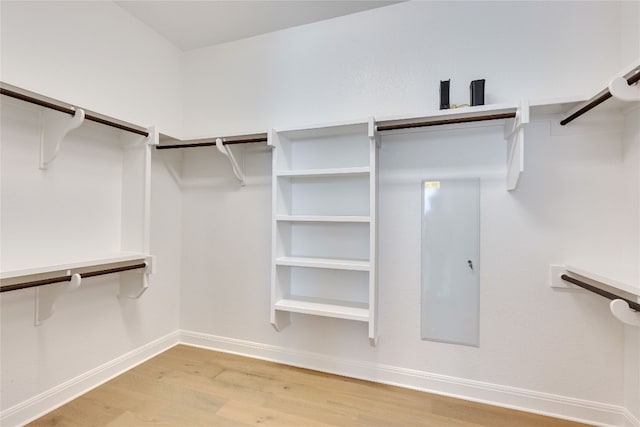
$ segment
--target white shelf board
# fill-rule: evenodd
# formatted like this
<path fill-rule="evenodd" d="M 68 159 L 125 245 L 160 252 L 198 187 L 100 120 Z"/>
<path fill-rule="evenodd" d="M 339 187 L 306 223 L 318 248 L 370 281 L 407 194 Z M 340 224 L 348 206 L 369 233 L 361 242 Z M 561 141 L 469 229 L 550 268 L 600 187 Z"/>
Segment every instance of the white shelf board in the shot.
<path fill-rule="evenodd" d="M 276 133 L 291 139 L 304 138 L 315 138 L 336 136 L 340 135 L 359 134 L 366 136 L 368 128 L 368 118 L 360 119 L 327 123 L 323 124 L 312 124 L 300 126 L 278 128 L 274 129 Z"/>
<path fill-rule="evenodd" d="M 531 100 L 529 104 L 531 113 L 534 116 L 545 116 L 559 114 L 563 114 L 574 108 L 578 105 L 587 101 L 587 99 L 583 97 L 564 97 L 566 98 L 539 99 Z"/>
<path fill-rule="evenodd" d="M 333 176 L 356 175 L 365 175 L 370 173 L 370 167 L 351 167 L 349 168 L 338 168 L 316 169 L 294 170 L 280 170 L 275 174 L 279 177 L 312 177 L 316 176 L 321 177 Z"/>
<path fill-rule="evenodd" d="M 355 223 L 370 223 L 370 216 L 333 216 L 311 215 L 276 215 L 276 221 L 287 222 L 332 222 Z"/>
<path fill-rule="evenodd" d="M 640 296 L 640 283 L 638 283 L 638 278 L 631 278 L 632 274 L 614 274 L 605 271 L 597 272 L 592 271 L 579 266 L 571 265 L 566 265 L 565 267 L 567 271 L 576 275 L 592 280 L 637 296 Z"/>
<path fill-rule="evenodd" d="M 121 253 L 110 254 L 103 256 L 65 262 L 58 262 L 46 265 L 40 265 L 27 268 L 14 269 L 0 272 L 0 279 L 9 279 L 53 272 L 67 270 L 73 270 L 90 267 L 118 263 L 136 261 L 141 261 L 145 260 L 147 256 L 141 253 L 127 252 L 119 252 Z"/>
<path fill-rule="evenodd" d="M 161 145 L 173 145 L 207 143 L 214 142 L 218 138 L 231 141 L 241 139 L 268 138 L 268 132 L 252 132 L 248 133 L 244 132 L 242 133 L 221 134 L 225 136 L 203 136 L 183 139 L 164 134 L 160 134 L 159 140 Z"/>
<path fill-rule="evenodd" d="M 281 299 L 275 303 L 274 307 L 276 310 L 314 315 L 337 318 L 367 322 L 369 319 L 369 311 L 365 304 L 357 305 L 353 303 L 338 304 L 333 301 L 330 302 L 319 299 L 308 300 L 292 299 Z"/>
<path fill-rule="evenodd" d="M 438 120 L 466 118 L 491 114 L 514 113 L 518 110 L 518 105 L 514 103 L 504 103 L 502 104 L 496 104 L 440 110 L 432 110 L 419 113 L 380 117 L 376 117 L 376 124 L 380 126 L 421 121 Z"/>
<path fill-rule="evenodd" d="M 302 267 L 319 268 L 344 270 L 363 271 L 369 271 L 370 267 L 369 261 L 344 259 L 312 258 L 314 257 L 278 257 L 275 261 L 275 265 L 285 266 Z"/>

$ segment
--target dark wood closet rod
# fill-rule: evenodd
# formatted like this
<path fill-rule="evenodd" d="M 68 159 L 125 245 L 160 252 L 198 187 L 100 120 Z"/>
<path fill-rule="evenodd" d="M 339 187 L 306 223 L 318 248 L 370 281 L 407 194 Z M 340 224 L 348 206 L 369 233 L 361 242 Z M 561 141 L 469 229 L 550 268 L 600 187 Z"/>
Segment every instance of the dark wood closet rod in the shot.
<path fill-rule="evenodd" d="M 62 105 L 46 100 L 42 99 L 3 87 L 0 87 L 0 94 L 44 107 L 68 114 L 72 116 L 75 115 L 76 108 L 69 106 Z M 132 127 L 85 112 L 85 119 L 132 133 L 148 137 L 149 135 L 148 131 Z"/>
<path fill-rule="evenodd" d="M 591 100 L 587 101 L 585 105 L 561 121 L 560 124 L 564 126 L 602 103 L 612 97 L 610 92 L 607 88 L 597 95 Z M 640 79 L 640 67 L 636 67 L 636 68 L 626 75 L 624 76 L 627 80 L 627 84 L 631 85 L 637 83 Z"/>
<path fill-rule="evenodd" d="M 408 122 L 406 123 L 390 124 L 396 121 L 385 122 L 379 122 L 376 128 L 379 131 L 386 131 L 424 127 L 473 122 L 504 119 L 513 118 L 517 115 L 514 111 L 507 113 L 500 113 L 483 115 L 457 118 L 435 120 L 431 120 L 416 122 Z"/>
<path fill-rule="evenodd" d="M 576 285 L 611 300 L 619 299 L 623 300 L 628 304 L 630 308 L 636 311 L 640 311 L 640 304 L 625 298 L 619 296 L 597 287 L 583 282 L 565 274 L 561 275 L 561 279 Z"/>
<path fill-rule="evenodd" d="M 514 111 L 506 113 L 499 113 L 457 118 L 409 122 L 399 123 L 395 120 L 378 122 L 376 129 L 379 131 L 385 131 L 443 125 L 452 124 L 465 123 L 513 118 L 517 115 Z M 205 140 L 191 143 L 169 144 L 163 144 L 155 146 L 157 150 L 168 149 L 190 148 L 216 145 L 215 138 L 210 138 Z M 239 137 L 235 139 L 224 138 L 223 144 L 262 143 L 267 142 L 267 133 L 259 134 L 246 137 Z"/>
<path fill-rule="evenodd" d="M 70 281 L 73 275 L 66 275 L 51 278 L 19 283 L 0 287 L 0 292 L 5 292 L 51 284 Z M 148 267 L 146 263 L 132 265 L 84 273 L 80 273 L 81 278 L 85 278 L 109 274 Z"/>
<path fill-rule="evenodd" d="M 208 138 L 208 139 L 196 142 L 188 143 L 173 144 L 157 145 L 156 149 L 160 150 L 165 149 L 174 149 L 189 148 L 209 146 L 216 146 L 216 138 Z M 267 133 L 246 137 L 240 137 L 233 139 L 223 138 L 223 144 L 226 145 L 236 144 L 255 143 L 267 143 Z"/>

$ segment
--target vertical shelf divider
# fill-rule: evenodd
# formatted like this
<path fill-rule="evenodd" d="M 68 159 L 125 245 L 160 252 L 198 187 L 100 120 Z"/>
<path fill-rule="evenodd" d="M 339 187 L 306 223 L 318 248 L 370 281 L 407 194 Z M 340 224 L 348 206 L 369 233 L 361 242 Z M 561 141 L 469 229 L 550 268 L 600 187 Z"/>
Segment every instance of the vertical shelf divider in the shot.
<path fill-rule="evenodd" d="M 368 123 L 369 153 L 370 170 L 369 191 L 370 226 L 369 231 L 369 243 L 370 247 L 369 258 L 370 265 L 369 280 L 369 306 L 370 310 L 369 329 L 369 339 L 372 346 L 377 345 L 378 338 L 377 317 L 378 310 L 377 287 L 377 222 L 378 200 L 377 194 L 378 182 L 378 160 L 377 153 L 380 143 L 379 138 L 376 134 L 376 124 L 374 118 L 370 117 Z"/>

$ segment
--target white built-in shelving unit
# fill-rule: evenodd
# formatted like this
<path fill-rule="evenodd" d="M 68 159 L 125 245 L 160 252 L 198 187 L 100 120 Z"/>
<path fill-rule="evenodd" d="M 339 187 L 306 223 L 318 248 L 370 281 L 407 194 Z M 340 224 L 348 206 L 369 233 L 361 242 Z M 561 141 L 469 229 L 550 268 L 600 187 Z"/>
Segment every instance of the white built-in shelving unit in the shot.
<path fill-rule="evenodd" d="M 270 137 L 274 148 L 272 200 L 273 218 L 272 276 L 271 281 L 271 323 L 279 331 L 290 323 L 290 312 L 358 321 L 368 323 L 368 336 L 374 345 L 377 339 L 376 318 L 376 250 L 377 146 L 373 119 L 327 125 L 275 130 Z"/>

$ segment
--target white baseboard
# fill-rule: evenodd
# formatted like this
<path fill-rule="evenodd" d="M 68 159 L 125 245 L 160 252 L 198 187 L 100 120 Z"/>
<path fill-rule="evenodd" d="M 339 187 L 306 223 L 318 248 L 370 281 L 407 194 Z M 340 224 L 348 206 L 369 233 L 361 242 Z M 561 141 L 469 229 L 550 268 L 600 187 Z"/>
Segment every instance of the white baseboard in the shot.
<path fill-rule="evenodd" d="M 310 352 L 303 352 L 276 346 L 182 330 L 180 334 L 180 340 L 183 344 L 256 358 L 319 371 L 429 392 L 452 397 L 576 421 L 605 427 L 610 426 L 640 427 L 635 424 L 633 415 L 624 407 L 535 391 L 431 373 L 387 365 L 337 358 Z"/>
<path fill-rule="evenodd" d="M 640 427 L 640 418 L 636 417 L 626 408 L 624 408 L 625 427 Z"/>
<path fill-rule="evenodd" d="M 393 366 L 333 357 L 317 353 L 298 351 L 288 348 L 182 330 L 173 332 L 27 400 L 0 412 L 0 425 L 4 427 L 21 426 L 45 414 L 179 343 L 310 369 L 397 386 L 483 403 L 607 427 L 640 427 L 640 421 L 627 409 L 620 406 L 606 404 L 506 386 L 436 374 Z"/>
<path fill-rule="evenodd" d="M 19 404 L 0 412 L 0 425 L 4 427 L 21 426 L 36 419 L 130 369 L 179 343 L 179 331 L 176 331 L 131 351 L 115 359 L 82 374 Z"/>

